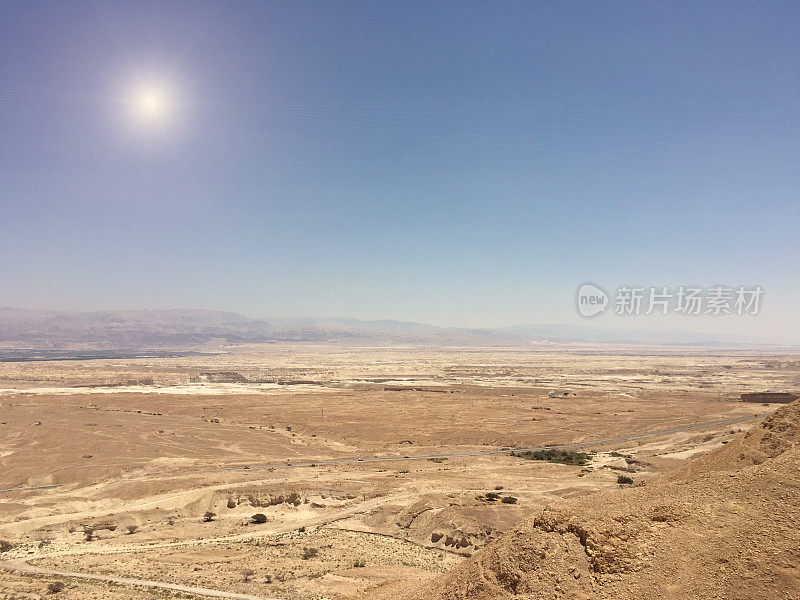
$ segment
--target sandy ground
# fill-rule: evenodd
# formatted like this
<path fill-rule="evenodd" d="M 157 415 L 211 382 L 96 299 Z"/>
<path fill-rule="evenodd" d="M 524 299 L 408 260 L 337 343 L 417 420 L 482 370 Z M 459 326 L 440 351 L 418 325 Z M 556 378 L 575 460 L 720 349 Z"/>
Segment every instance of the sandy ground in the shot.
<path fill-rule="evenodd" d="M 776 407 L 738 402 L 740 392 L 800 389 L 800 356 L 665 349 L 536 348 L 527 351 L 463 349 L 364 349 L 270 346 L 211 357 L 0 364 L 0 538 L 15 544 L 0 560 L 25 559 L 37 567 L 219 590 L 262 598 L 308 599 L 334 598 L 398 581 L 419 581 L 447 570 L 547 505 L 616 488 L 621 474 L 639 481 L 673 468 L 726 443 L 754 422 L 703 428 L 596 447 L 589 463 L 583 467 L 529 461 L 504 454 L 426 459 L 421 456 L 593 441 L 769 412 Z M 47 597 L 47 583 L 60 579 L 67 583 L 61 598 L 153 598 L 153 593 L 125 583 L 8 572 L 0 573 L 0 598 Z M 395 456 L 401 460 L 326 464 L 322 461 Z M 514 501 L 487 501 L 484 494 L 493 491 Z M 191 592 L 161 589 L 158 597 Z M 196 381 L 207 373 L 218 374 L 217 381 Z M 233 371 L 248 381 L 225 381 Z M 264 515 L 264 523 L 252 523 L 254 514 Z M 204 523 L 206 511 L 216 515 Z"/>

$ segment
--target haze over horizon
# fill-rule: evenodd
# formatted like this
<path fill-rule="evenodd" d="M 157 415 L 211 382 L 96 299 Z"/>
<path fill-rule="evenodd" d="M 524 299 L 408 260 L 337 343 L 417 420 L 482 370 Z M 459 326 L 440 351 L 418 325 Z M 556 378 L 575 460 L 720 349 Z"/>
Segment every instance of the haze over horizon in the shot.
<path fill-rule="evenodd" d="M 4 35 L 0 42 L 0 252 L 0 305 L 75 311 L 192 307 L 227 310 L 259 318 L 314 316 L 411 321 L 445 326 L 498 327 L 528 323 L 558 323 L 624 330 L 680 330 L 739 335 L 782 343 L 800 341 L 800 176 L 800 55 L 797 51 L 798 3 L 709 2 L 698 5 L 603 3 L 242 2 L 238 3 L 0 2 Z M 575 291 L 583 282 L 595 282 L 610 292 L 621 286 L 762 286 L 765 296 L 758 316 L 602 316 L 587 321 L 576 315 Z"/>

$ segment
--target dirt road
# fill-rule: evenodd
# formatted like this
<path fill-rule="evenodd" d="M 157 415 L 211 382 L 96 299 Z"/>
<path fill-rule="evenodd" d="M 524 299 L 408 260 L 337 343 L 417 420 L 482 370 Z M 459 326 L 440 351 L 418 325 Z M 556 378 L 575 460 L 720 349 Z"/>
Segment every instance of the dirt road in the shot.
<path fill-rule="evenodd" d="M 165 589 L 202 596 L 240 600 L 280 600 L 278 599 L 223 591 L 148 580 L 125 578 L 106 575 L 100 575 L 41 568 L 27 564 L 26 559 L 18 559 L 0 563 L 0 568 L 26 574 L 53 577 L 77 578 L 86 580 L 101 581 L 126 586 Z"/>

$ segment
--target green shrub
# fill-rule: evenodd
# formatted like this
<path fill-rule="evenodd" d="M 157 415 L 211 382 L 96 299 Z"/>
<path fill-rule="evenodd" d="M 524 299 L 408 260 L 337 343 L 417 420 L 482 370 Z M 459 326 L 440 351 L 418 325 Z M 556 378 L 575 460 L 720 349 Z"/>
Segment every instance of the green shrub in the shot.
<path fill-rule="evenodd" d="M 590 462 L 590 454 L 568 450 L 549 448 L 551 449 L 533 450 L 512 453 L 513 456 L 525 459 L 570 465 L 584 466 Z"/>

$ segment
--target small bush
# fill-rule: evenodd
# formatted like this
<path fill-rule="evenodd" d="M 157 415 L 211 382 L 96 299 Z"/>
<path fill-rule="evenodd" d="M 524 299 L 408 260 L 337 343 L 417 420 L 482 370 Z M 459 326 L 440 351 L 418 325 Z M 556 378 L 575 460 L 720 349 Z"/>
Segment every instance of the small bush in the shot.
<path fill-rule="evenodd" d="M 7 552 L 13 549 L 14 545 L 13 543 L 6 540 L 0 540 L 0 552 Z"/>
<path fill-rule="evenodd" d="M 134 533 L 139 529 L 138 525 L 133 524 L 131 525 L 126 526 L 126 530 L 129 535 L 130 535 Z"/>
<path fill-rule="evenodd" d="M 56 581 L 54 582 L 50 582 L 47 587 L 48 592 L 52 594 L 58 593 L 62 591 L 66 586 L 66 584 L 60 581 Z"/>
<path fill-rule="evenodd" d="M 305 547 L 303 550 L 302 557 L 304 560 L 308 560 L 318 555 L 319 551 L 317 548 L 309 547 Z"/>
<path fill-rule="evenodd" d="M 306 531 L 306 527 L 304 526 L 300 526 L 302 527 L 298 528 L 298 532 L 303 533 L 307 532 Z"/>
<path fill-rule="evenodd" d="M 511 504 L 516 504 L 517 502 L 517 498 L 512 496 L 503 496 L 501 500 L 502 503 Z"/>
<path fill-rule="evenodd" d="M 242 571 L 243 579 L 244 582 L 249 582 L 251 578 L 255 575 L 255 571 L 251 569 L 246 569 Z"/>
<path fill-rule="evenodd" d="M 353 562 L 353 567 L 357 568 L 361 568 L 366 566 L 366 564 L 365 560 L 357 560 Z"/>
<path fill-rule="evenodd" d="M 262 524 L 267 523 L 268 519 L 266 515 L 261 513 L 256 513 L 258 514 L 254 514 L 251 518 L 251 521 L 255 524 Z"/>
<path fill-rule="evenodd" d="M 623 475 L 619 475 L 617 479 L 617 483 L 621 485 L 626 484 L 633 484 L 634 482 L 635 481 L 631 478 L 627 476 Z"/>
<path fill-rule="evenodd" d="M 204 514 L 203 518 L 203 522 L 209 522 L 213 521 L 216 516 L 217 516 L 215 512 L 208 511 Z"/>
<path fill-rule="evenodd" d="M 499 494 L 495 492 L 489 492 L 485 494 L 485 498 L 490 501 L 495 501 L 500 498 L 500 494 Z"/>

